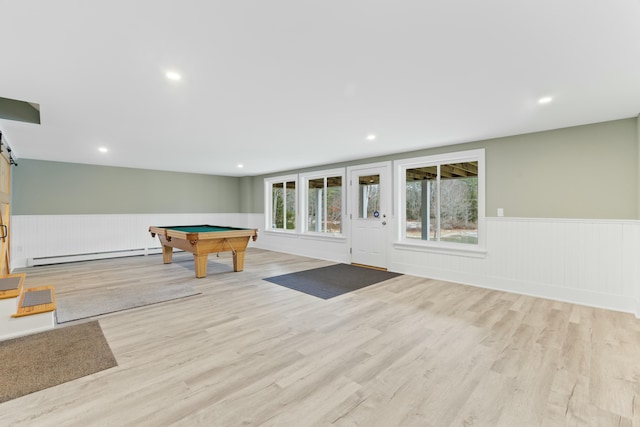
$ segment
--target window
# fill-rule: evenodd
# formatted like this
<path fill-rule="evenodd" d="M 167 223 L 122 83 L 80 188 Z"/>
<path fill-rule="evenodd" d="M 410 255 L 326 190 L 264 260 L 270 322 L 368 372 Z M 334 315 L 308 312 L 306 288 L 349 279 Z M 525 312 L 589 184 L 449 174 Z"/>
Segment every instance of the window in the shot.
<path fill-rule="evenodd" d="M 344 190 L 344 169 L 315 172 L 301 175 L 303 182 L 303 188 L 305 192 L 301 199 L 306 202 L 302 209 L 304 217 L 304 225 L 305 231 L 310 232 L 336 234 L 342 233 L 343 229 L 343 211 L 345 191 Z"/>
<path fill-rule="evenodd" d="M 265 211 L 267 213 L 266 217 L 267 221 L 266 228 L 272 230 L 282 230 L 291 231 L 296 230 L 296 219 L 297 205 L 296 196 L 297 180 L 294 175 L 289 177 L 281 177 L 265 180 L 265 200 L 267 205 Z"/>
<path fill-rule="evenodd" d="M 400 238 L 403 242 L 448 247 L 466 247 L 470 248 L 483 246 L 482 232 L 484 216 L 484 150 L 474 150 L 463 152 L 396 161 L 401 210 Z"/>

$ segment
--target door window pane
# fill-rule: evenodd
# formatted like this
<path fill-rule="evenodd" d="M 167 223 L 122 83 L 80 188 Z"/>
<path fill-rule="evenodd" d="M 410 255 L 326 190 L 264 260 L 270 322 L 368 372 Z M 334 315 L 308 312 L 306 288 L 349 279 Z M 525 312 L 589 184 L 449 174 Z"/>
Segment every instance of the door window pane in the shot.
<path fill-rule="evenodd" d="M 359 196 L 358 217 L 364 219 L 375 218 L 374 212 L 379 212 L 380 206 L 380 175 L 371 175 L 367 176 L 359 176 Z"/>

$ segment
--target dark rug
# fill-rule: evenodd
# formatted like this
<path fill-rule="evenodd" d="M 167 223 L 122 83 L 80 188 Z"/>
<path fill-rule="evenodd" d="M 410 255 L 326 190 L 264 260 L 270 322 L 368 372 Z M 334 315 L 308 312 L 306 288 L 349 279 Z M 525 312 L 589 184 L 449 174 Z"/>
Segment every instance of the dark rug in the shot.
<path fill-rule="evenodd" d="M 105 338 L 98 321 L 57 328 L 44 332 L 0 342 L 0 403 L 116 366 L 117 362 Z"/>
<path fill-rule="evenodd" d="M 295 290 L 324 299 L 328 299 L 387 280 L 401 275 L 401 274 L 367 268 L 345 264 L 338 264 L 284 275 L 265 278 L 264 280 Z"/>
<path fill-rule="evenodd" d="M 129 284 L 118 286 L 95 289 L 78 290 L 66 293 L 56 294 L 56 316 L 58 324 L 139 307 L 169 301 L 200 294 L 192 286 L 183 284 L 169 285 L 142 284 L 138 283 L 133 285 Z"/>

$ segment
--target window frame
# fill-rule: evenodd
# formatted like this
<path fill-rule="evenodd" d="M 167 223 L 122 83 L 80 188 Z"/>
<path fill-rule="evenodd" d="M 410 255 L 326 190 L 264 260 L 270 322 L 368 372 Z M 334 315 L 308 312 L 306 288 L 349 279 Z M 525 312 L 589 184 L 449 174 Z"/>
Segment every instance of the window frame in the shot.
<path fill-rule="evenodd" d="M 346 175 L 345 168 L 337 168 L 335 169 L 323 170 L 304 173 L 299 174 L 300 182 L 300 192 L 299 203 L 300 209 L 301 233 L 312 236 L 332 238 L 333 237 L 345 237 L 347 226 L 346 221 Z M 340 215 L 341 227 L 341 233 L 319 232 L 308 229 L 308 196 L 309 198 L 308 187 L 309 181 L 317 179 L 325 179 L 326 186 L 326 179 L 330 177 L 337 177 L 341 177 L 342 182 L 341 187 L 341 211 Z M 327 213 L 327 207 L 325 203 L 324 210 L 326 216 Z"/>
<path fill-rule="evenodd" d="M 264 179 L 265 199 L 265 231 L 290 234 L 297 234 L 300 229 L 300 217 L 299 213 L 300 199 L 300 187 L 297 174 L 273 177 Z M 285 190 L 285 198 L 283 201 L 285 207 L 284 212 L 284 223 L 286 226 L 286 203 L 286 182 L 294 182 L 296 187 L 295 192 L 296 201 L 295 202 L 295 216 L 294 229 L 281 229 L 273 227 L 273 198 L 273 185 L 283 183 Z"/>
<path fill-rule="evenodd" d="M 476 149 L 442 154 L 395 160 L 394 164 L 398 212 L 396 225 L 397 229 L 397 240 L 393 246 L 404 249 L 450 253 L 473 254 L 483 255 L 486 251 L 485 184 L 485 149 Z M 406 236 L 406 173 L 408 169 L 428 167 L 457 163 L 478 161 L 478 199 L 477 203 L 478 215 L 478 243 L 474 244 L 427 240 L 409 239 Z"/>

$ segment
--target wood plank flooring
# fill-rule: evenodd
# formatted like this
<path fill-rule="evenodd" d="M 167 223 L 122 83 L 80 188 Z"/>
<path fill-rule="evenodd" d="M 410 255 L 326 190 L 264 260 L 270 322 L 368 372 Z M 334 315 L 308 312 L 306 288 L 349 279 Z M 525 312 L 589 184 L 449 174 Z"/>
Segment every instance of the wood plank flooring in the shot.
<path fill-rule="evenodd" d="M 327 301 L 260 280 L 266 277 L 328 265 L 329 262 L 249 248 L 243 272 L 233 273 L 231 255 L 210 256 L 207 278 L 195 279 L 191 254 L 175 253 L 173 264 L 163 265 L 160 255 L 27 268 L 26 286 L 55 285 L 58 298 L 73 289 L 104 287 L 114 283 L 187 282 L 195 285 L 202 295 L 98 317 L 119 365 L 115 368 L 0 404 L 0 425 L 53 426 L 166 426 L 328 426 L 640 426 L 640 321 L 631 315 L 404 275 Z"/>

